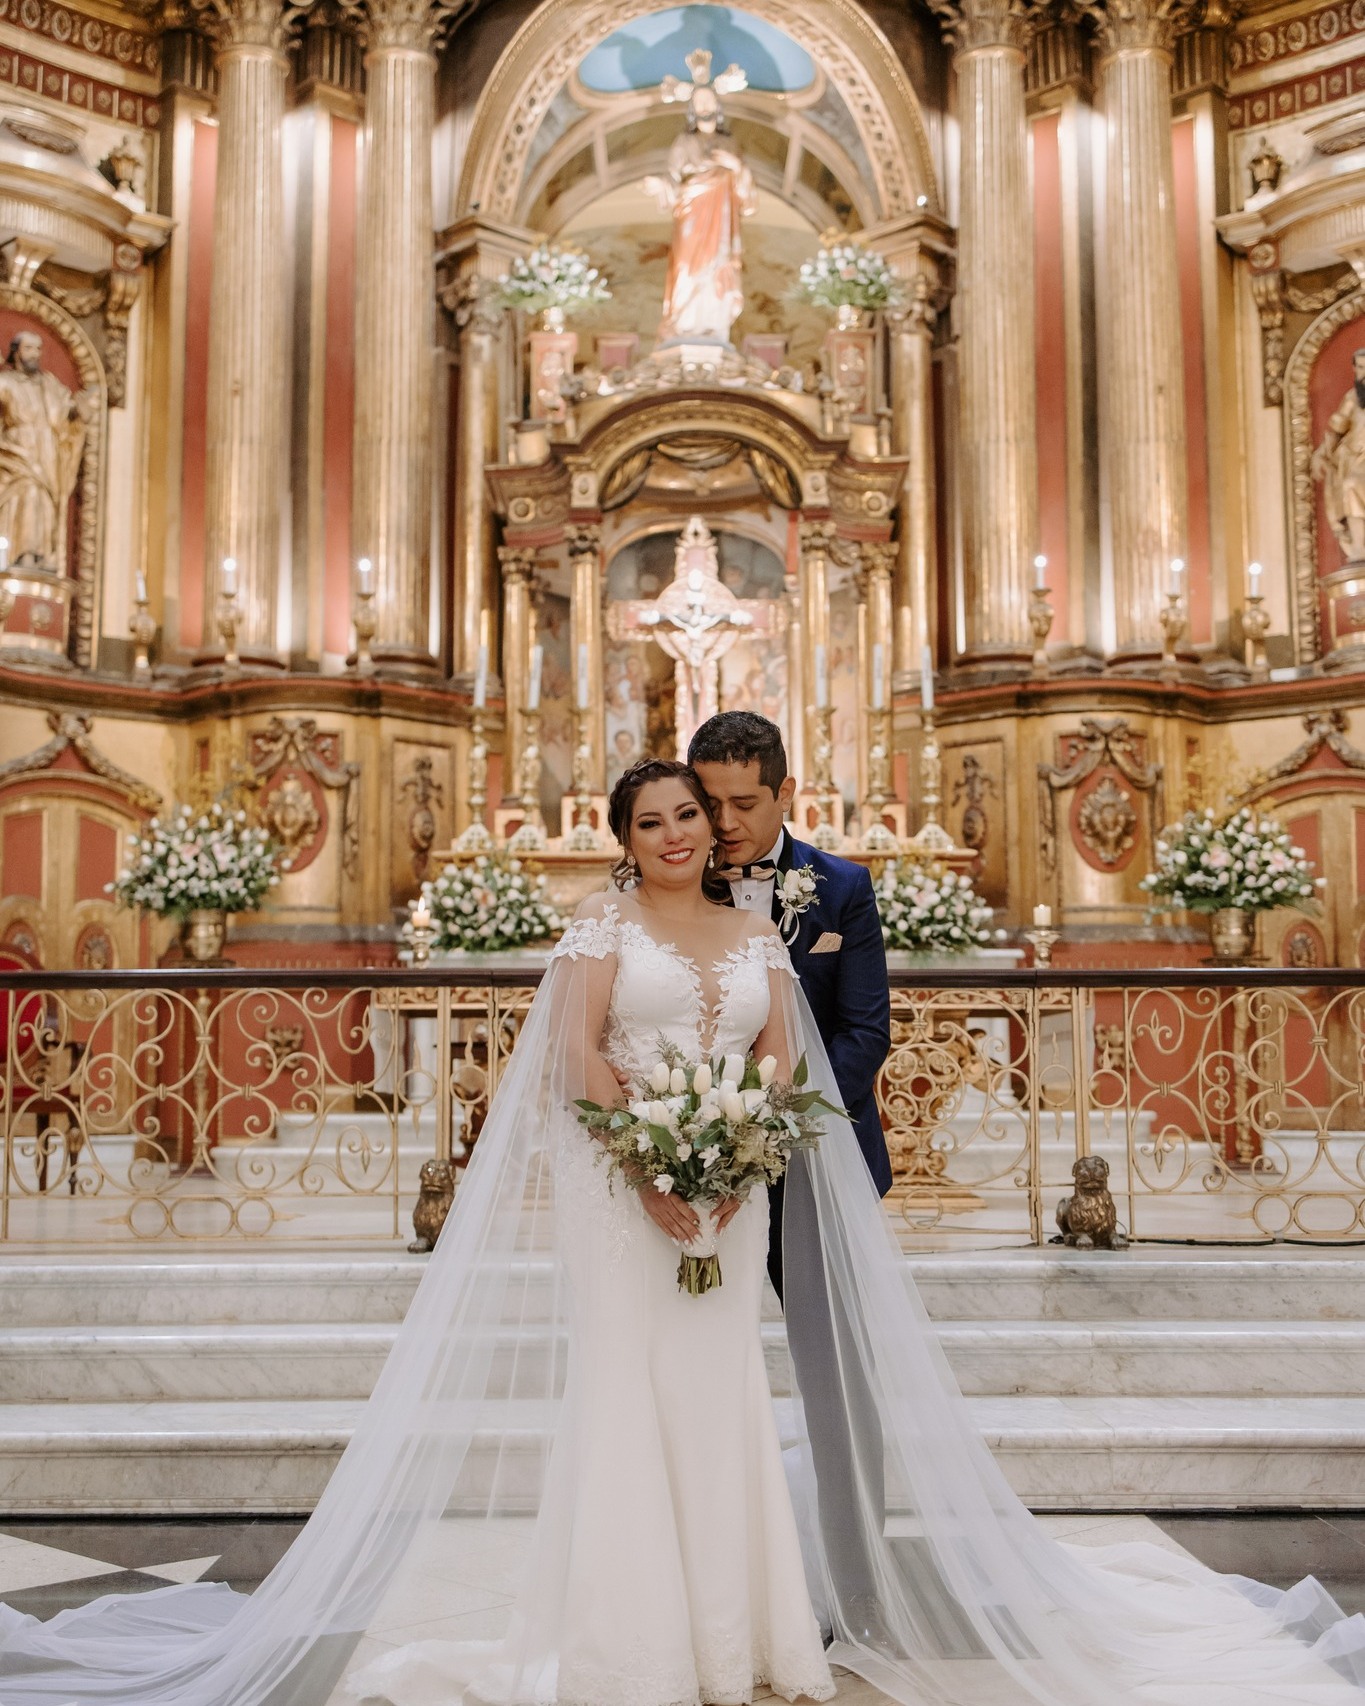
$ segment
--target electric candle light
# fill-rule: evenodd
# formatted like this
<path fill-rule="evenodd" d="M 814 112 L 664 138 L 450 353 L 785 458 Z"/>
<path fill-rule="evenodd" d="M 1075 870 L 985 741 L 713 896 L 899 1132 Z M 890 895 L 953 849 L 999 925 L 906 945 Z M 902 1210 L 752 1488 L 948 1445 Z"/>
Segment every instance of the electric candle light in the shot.
<path fill-rule="evenodd" d="M 1033 923 L 1036 928 L 1050 928 L 1052 923 L 1052 910 L 1049 904 L 1039 903 L 1033 909 Z"/>
<path fill-rule="evenodd" d="M 1182 586 L 1182 577 L 1185 567 L 1183 558 L 1176 557 L 1171 560 L 1170 569 L 1170 591 L 1176 595 L 1180 594 Z"/>
<path fill-rule="evenodd" d="M 934 683 L 932 658 L 929 646 L 925 645 L 922 649 L 921 658 L 921 705 L 923 711 L 932 711 L 934 707 Z"/>
<path fill-rule="evenodd" d="M 476 665 L 473 701 L 474 708 L 481 711 L 485 709 L 486 703 L 488 668 L 488 646 L 481 643 L 478 649 Z"/>
<path fill-rule="evenodd" d="M 237 589 L 237 565 L 234 558 L 228 557 L 223 559 L 221 570 L 221 589 L 225 597 L 231 598 L 235 596 Z"/>
<path fill-rule="evenodd" d="M 0 573 L 7 571 L 9 566 L 9 541 L 7 537 L 0 536 Z"/>
<path fill-rule="evenodd" d="M 883 642 L 876 642 L 872 650 L 872 708 L 876 711 L 882 711 L 885 707 L 884 661 L 885 655 Z"/>
<path fill-rule="evenodd" d="M 815 648 L 815 704 L 818 711 L 827 708 L 829 701 L 829 689 L 827 659 L 827 652 L 824 644 L 817 644 Z"/>
<path fill-rule="evenodd" d="M 577 650 L 576 705 L 578 710 L 585 711 L 589 708 L 589 682 L 588 647 L 586 642 L 580 642 Z"/>
<path fill-rule="evenodd" d="M 527 709 L 531 711 L 538 710 L 540 703 L 544 650 L 542 645 L 538 643 L 531 648 L 527 700 Z"/>
<path fill-rule="evenodd" d="M 357 586 L 360 593 L 367 596 L 373 591 L 373 572 L 372 561 L 367 557 L 361 557 L 357 565 Z"/>
<path fill-rule="evenodd" d="M 136 576 L 136 601 L 140 604 L 145 604 L 147 600 L 147 584 L 145 574 L 139 571 Z"/>
<path fill-rule="evenodd" d="M 1252 597 L 1259 596 L 1259 589 L 1260 579 L 1263 571 L 1261 563 L 1253 561 L 1248 566 L 1248 575 L 1249 591 Z"/>
<path fill-rule="evenodd" d="M 1046 586 L 1046 574 L 1048 563 L 1047 555 L 1037 554 L 1033 560 L 1034 572 L 1034 588 L 1042 591 Z"/>
<path fill-rule="evenodd" d="M 415 930 L 425 930 L 430 928 L 432 915 L 425 898 L 421 898 L 415 903 L 411 913 L 410 923 Z"/>

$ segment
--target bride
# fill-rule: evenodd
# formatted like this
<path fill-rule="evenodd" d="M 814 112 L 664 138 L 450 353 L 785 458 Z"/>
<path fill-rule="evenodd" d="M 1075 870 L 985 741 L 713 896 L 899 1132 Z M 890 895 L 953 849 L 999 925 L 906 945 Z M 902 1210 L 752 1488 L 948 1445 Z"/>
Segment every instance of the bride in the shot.
<path fill-rule="evenodd" d="M 41 1624 L 0 1607 L 0 1702 L 16 1706 L 323 1706 L 425 1522 L 456 1531 L 482 1516 L 537 1513 L 523 1585 L 504 1637 L 492 1648 L 434 1641 L 396 1651 L 347 1681 L 352 1690 L 404 1706 L 714 1706 L 747 1701 L 763 1681 L 789 1699 L 830 1697 L 833 1665 L 857 1672 L 902 1706 L 1090 1706 L 1365 1706 L 1365 1619 L 1347 1619 L 1312 1580 L 1282 1594 L 1146 1545 L 1077 1550 L 1051 1540 L 1017 1501 L 971 1423 L 891 1235 L 850 1125 L 828 1115 L 819 1149 L 796 1156 L 784 1190 L 784 1303 L 799 1367 L 823 1369 L 821 1401 L 846 1407 L 851 1455 L 840 1500 L 817 1500 L 801 1397 L 772 1402 L 758 1329 L 768 1220 L 758 1194 L 732 1207 L 721 1245 L 723 1285 L 698 1299 L 677 1291 L 677 1246 L 695 1231 L 693 1210 L 657 1192 L 612 1191 L 572 1100 L 617 1100 L 616 1071 L 655 1056 L 661 1035 L 689 1056 L 756 1047 L 789 1068 L 804 1053 L 814 1086 L 837 1103 L 834 1078 L 780 940 L 765 920 L 711 903 L 706 891 L 713 826 L 699 780 L 684 766 L 648 760 L 621 778 L 611 816 L 625 853 L 616 893 L 587 900 L 555 952 L 413 1305 L 355 1435 L 304 1532 L 253 1597 L 206 1583 L 103 1599 Z"/>

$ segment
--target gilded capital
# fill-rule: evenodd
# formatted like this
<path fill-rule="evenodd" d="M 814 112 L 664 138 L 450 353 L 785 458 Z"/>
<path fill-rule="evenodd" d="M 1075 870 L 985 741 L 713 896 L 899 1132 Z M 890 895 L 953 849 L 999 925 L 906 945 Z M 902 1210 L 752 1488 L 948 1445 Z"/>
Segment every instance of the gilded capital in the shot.
<path fill-rule="evenodd" d="M 534 585 L 538 556 L 536 548 L 532 546 L 516 545 L 500 545 L 497 552 L 503 583 L 517 585 Z"/>
<path fill-rule="evenodd" d="M 431 52 L 442 34 L 457 18 L 464 7 L 449 0 L 339 0 L 342 13 L 354 23 L 367 50 L 372 53 L 390 51 Z"/>
<path fill-rule="evenodd" d="M 837 536 L 836 524 L 832 521 L 824 520 L 811 521 L 803 520 L 799 525 L 800 548 L 803 553 L 831 553 Z"/>
<path fill-rule="evenodd" d="M 502 325 L 503 313 L 493 299 L 492 281 L 471 273 L 464 273 L 439 288 L 438 297 L 442 306 L 451 316 L 458 330 L 473 334 L 494 335 Z"/>
<path fill-rule="evenodd" d="M 993 48 L 1008 48 L 1024 53 L 1042 15 L 1042 7 L 1034 0 L 929 0 L 930 7 L 939 20 L 941 28 L 955 54 Z"/>
<path fill-rule="evenodd" d="M 937 324 L 939 306 L 937 288 L 924 271 L 916 271 L 905 282 L 906 287 L 904 297 L 885 311 L 887 319 L 897 330 L 931 336 Z"/>
<path fill-rule="evenodd" d="M 590 522 L 572 523 L 566 528 L 565 539 L 567 553 L 571 558 L 599 554 L 602 529 L 600 523 Z"/>
<path fill-rule="evenodd" d="M 1107 58 L 1122 52 L 1148 52 L 1171 53 L 1176 32 L 1196 10 L 1196 0 L 1078 0 L 1078 9 L 1095 23 L 1101 58 Z"/>
<path fill-rule="evenodd" d="M 190 0 L 219 52 L 256 48 L 276 52 L 283 52 L 293 26 L 307 9 L 307 1 L 287 0 Z"/>

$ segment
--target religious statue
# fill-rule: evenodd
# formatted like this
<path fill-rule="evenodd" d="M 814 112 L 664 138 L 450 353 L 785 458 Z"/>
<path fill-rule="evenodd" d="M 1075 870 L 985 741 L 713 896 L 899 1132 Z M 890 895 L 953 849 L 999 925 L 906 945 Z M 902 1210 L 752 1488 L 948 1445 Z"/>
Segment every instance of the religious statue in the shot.
<path fill-rule="evenodd" d="M 694 731 L 719 709 L 719 663 L 743 634 L 775 634 L 782 630 L 786 610 L 770 600 L 741 600 L 720 580 L 716 539 L 700 516 L 692 515 L 676 544 L 674 578 L 653 601 L 612 602 L 607 607 L 608 633 L 615 640 L 653 640 L 675 663 L 675 732 L 678 756 L 684 759 Z"/>
<path fill-rule="evenodd" d="M 1328 422 L 1326 432 L 1313 454 L 1310 468 L 1314 479 L 1323 480 L 1326 512 L 1331 529 L 1341 545 L 1347 563 L 1365 560 L 1365 348 L 1353 353 L 1354 384 Z"/>
<path fill-rule="evenodd" d="M 0 535 L 7 540 L 12 563 L 26 558 L 37 565 L 61 571 L 65 569 L 68 504 L 78 476 L 87 427 L 94 416 L 98 398 L 91 392 L 72 393 L 56 376 L 42 369 L 43 338 L 27 329 L 12 337 L 6 362 L 0 369 Z"/>
<path fill-rule="evenodd" d="M 740 221 L 756 209 L 752 176 L 728 132 L 718 96 L 747 87 L 745 73 L 733 64 L 712 81 L 710 51 L 698 50 L 686 56 L 692 83 L 668 76 L 659 90 L 664 102 L 688 100 L 687 127 L 670 148 L 667 178 L 646 177 L 644 187 L 672 212 L 673 227 L 662 321 L 659 330 L 659 343 L 683 340 L 729 343 L 731 326 L 743 308 Z"/>

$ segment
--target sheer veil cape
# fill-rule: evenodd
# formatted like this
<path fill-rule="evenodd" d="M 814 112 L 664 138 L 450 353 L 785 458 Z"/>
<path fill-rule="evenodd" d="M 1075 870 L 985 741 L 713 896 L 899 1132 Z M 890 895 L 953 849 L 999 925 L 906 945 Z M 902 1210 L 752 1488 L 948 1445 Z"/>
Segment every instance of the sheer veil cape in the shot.
<path fill-rule="evenodd" d="M 847 1121 L 831 1118 L 818 1151 L 798 1157 L 786 1187 L 784 1248 L 787 1333 L 812 1391 L 779 1407 L 812 1596 L 835 1635 L 830 1655 L 906 1706 L 1089 1706 L 1119 1700 L 1163 1706 L 1365 1706 L 1365 1618 L 1346 1618 L 1312 1580 L 1285 1594 L 1223 1576 L 1154 1546 L 1077 1549 L 1051 1540 L 1017 1500 L 973 1425 L 901 1257 Z M 101 1599 L 42 1624 L 0 1606 L 0 1703 L 16 1706 L 323 1706 L 424 1521 L 534 1513 L 556 1419 L 567 1350 L 549 1157 L 556 1143 L 589 1142 L 570 1109 L 584 1042 L 583 979 L 616 951 L 605 920 L 585 919 L 571 927 L 531 1008 L 443 1233 L 358 1428 L 304 1532 L 253 1596 L 204 1583 Z M 814 1086 L 840 1101 L 828 1059 L 795 978 L 776 977 L 792 1058 L 806 1054 Z M 844 1486 L 816 1491 L 809 1438 L 818 1405 L 842 1409 L 852 1440 Z M 503 1655 L 532 1700 L 553 1638 L 553 1616 L 510 1633 Z M 563 1539 L 552 1516 L 539 1525 L 533 1569 L 550 1602 Z M 847 1595 L 850 1557 L 866 1591 Z"/>

